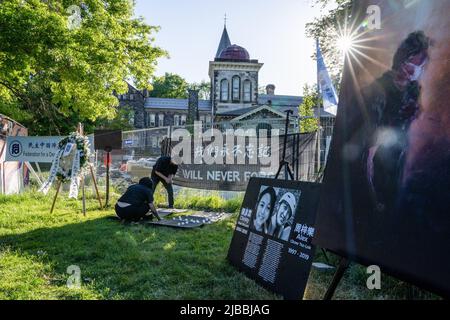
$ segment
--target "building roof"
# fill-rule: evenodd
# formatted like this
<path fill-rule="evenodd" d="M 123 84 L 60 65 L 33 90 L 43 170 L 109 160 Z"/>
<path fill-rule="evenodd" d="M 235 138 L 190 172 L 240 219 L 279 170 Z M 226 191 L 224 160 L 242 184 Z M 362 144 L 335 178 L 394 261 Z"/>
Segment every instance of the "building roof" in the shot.
<path fill-rule="evenodd" d="M 299 96 L 276 95 L 259 94 L 258 97 L 258 104 L 270 104 L 275 107 L 298 107 L 303 101 L 303 97 Z"/>
<path fill-rule="evenodd" d="M 181 99 L 159 98 L 146 98 L 145 103 L 145 108 L 154 109 L 163 109 L 184 110 L 188 110 L 188 99 Z M 211 111 L 211 104 L 210 100 L 199 100 L 199 111 Z"/>
<path fill-rule="evenodd" d="M 224 28 L 220 41 L 215 58 L 219 58 L 220 55 L 222 51 L 230 46 L 231 46 L 231 41 L 230 41 L 226 27 L 225 25 Z"/>
<path fill-rule="evenodd" d="M 262 106 L 261 106 L 253 108 L 247 112 L 233 119 L 232 121 L 239 121 L 243 120 L 248 117 L 252 115 L 263 111 L 267 111 L 273 114 L 274 115 L 279 117 L 283 119 L 284 118 L 285 120 L 286 116 L 286 115 L 275 109 L 269 106 L 265 105 L 264 105 Z"/>
<path fill-rule="evenodd" d="M 223 112 L 217 112 L 217 115 L 220 116 L 234 116 L 232 117 L 240 116 L 249 112 L 257 108 L 257 106 L 252 106 L 254 107 L 249 107 L 232 110 Z"/>
<path fill-rule="evenodd" d="M 223 60 L 240 61 L 248 61 L 250 60 L 250 56 L 247 50 L 244 48 L 235 44 L 234 44 L 221 51 L 219 58 L 218 56 L 218 58 Z"/>

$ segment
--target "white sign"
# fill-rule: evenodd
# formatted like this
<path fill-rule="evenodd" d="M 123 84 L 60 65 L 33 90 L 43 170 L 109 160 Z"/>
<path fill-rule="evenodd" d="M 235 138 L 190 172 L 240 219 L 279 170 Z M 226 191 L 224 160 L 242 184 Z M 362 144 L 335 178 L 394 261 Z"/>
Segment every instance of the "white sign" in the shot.
<path fill-rule="evenodd" d="M 38 137 L 14 136 L 7 136 L 6 157 L 5 161 L 33 162 L 48 163 L 52 163 L 54 157 L 58 150 L 58 143 L 66 137 L 60 136 Z"/>

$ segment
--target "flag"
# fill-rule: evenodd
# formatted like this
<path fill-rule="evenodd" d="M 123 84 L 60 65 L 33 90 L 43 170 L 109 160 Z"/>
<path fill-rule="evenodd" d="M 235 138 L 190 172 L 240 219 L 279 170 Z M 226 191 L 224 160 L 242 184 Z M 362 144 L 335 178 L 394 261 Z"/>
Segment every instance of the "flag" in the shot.
<path fill-rule="evenodd" d="M 336 116 L 337 112 L 338 103 L 338 99 L 337 94 L 330 77 L 323 58 L 320 48 L 319 42 L 317 39 L 317 64 L 318 80 L 319 92 L 322 96 L 324 109 L 327 112 Z"/>

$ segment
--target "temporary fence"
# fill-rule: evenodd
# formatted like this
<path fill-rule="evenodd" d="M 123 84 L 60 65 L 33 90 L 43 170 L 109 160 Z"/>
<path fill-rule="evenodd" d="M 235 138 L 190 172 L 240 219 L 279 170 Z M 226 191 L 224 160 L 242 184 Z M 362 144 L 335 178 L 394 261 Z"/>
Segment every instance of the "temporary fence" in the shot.
<path fill-rule="evenodd" d="M 285 119 L 264 119 L 264 126 L 261 121 L 225 122 L 197 125 L 202 134 L 222 133 L 224 141 L 226 133 L 232 131 L 237 136 L 242 135 L 246 137 L 244 145 L 235 144 L 232 148 L 223 143 L 221 149 L 214 145 L 214 151 L 208 150 L 208 142 L 203 142 L 196 149 L 193 144 L 189 151 L 193 160 L 201 154 L 208 153 L 216 157 L 221 155 L 223 162 L 207 163 L 203 162 L 181 163 L 178 173 L 174 180 L 174 186 L 199 190 L 215 190 L 228 195 L 230 191 L 244 191 L 249 177 L 256 176 L 262 176 L 273 177 L 277 169 L 283 153 L 285 134 Z M 179 141 L 174 141 L 173 136 L 188 135 L 194 135 L 195 125 L 185 125 L 150 128 L 138 130 L 126 131 L 122 133 L 123 143 L 122 150 L 113 150 L 110 165 L 110 176 L 113 185 L 123 188 L 145 176 L 150 176 L 153 166 L 161 155 L 173 154 L 173 150 Z M 299 133 L 298 119 L 292 119 L 288 126 L 288 133 L 286 139 L 286 160 L 289 164 L 296 180 L 313 182 L 320 180 L 322 171 L 330 145 L 334 122 L 334 118 L 322 118 L 320 130 L 316 132 L 303 134 Z M 97 150 L 96 155 L 96 161 L 97 173 L 101 183 L 106 174 L 106 155 L 105 151 Z M 266 166 L 261 167 L 258 162 L 267 155 L 271 160 L 266 159 Z M 263 132 L 269 137 L 264 145 L 259 135 Z M 234 154 L 235 162 L 225 161 L 230 152 Z M 259 160 L 255 163 L 251 162 L 252 152 Z M 267 161 L 270 162 L 270 170 L 260 170 L 267 167 Z M 242 156 L 240 163 L 236 158 Z M 252 143 L 252 137 L 257 140 Z M 281 178 L 285 177 L 282 172 Z"/>

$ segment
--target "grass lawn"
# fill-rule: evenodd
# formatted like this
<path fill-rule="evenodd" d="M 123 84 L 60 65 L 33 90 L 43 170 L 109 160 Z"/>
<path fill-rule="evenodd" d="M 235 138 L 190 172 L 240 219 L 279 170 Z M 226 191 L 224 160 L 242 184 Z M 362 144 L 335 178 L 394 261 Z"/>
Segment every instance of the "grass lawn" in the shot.
<path fill-rule="evenodd" d="M 69 200 L 65 192 L 60 196 L 53 214 L 49 214 L 53 193 L 45 196 L 35 191 L 16 196 L 0 196 L 0 299 L 281 299 L 238 272 L 226 262 L 226 257 L 237 214 L 224 221 L 192 230 L 183 230 L 137 225 L 124 225 L 106 218 L 114 214 L 112 209 L 100 211 L 96 200 L 90 195 L 87 202 L 88 213 L 86 218 L 81 213 L 81 201 Z M 382 291 L 369 291 L 365 285 L 366 278 L 365 269 L 359 266 L 351 266 L 335 296 L 339 299 L 381 299 L 428 298 L 432 296 L 402 282 L 382 276 Z M 313 269 L 305 295 L 305 299 L 321 299 L 332 277 L 333 272 Z M 200 207 L 225 207 L 233 211 L 239 207 L 239 200 L 225 201 L 212 197 L 204 199 L 195 199 L 194 205 L 181 197 L 178 201 L 178 205 Z M 69 289 L 66 284 L 69 276 L 66 269 L 72 265 L 80 266 L 82 285 L 80 289 Z M 319 250 L 315 261 L 324 261 Z"/>

